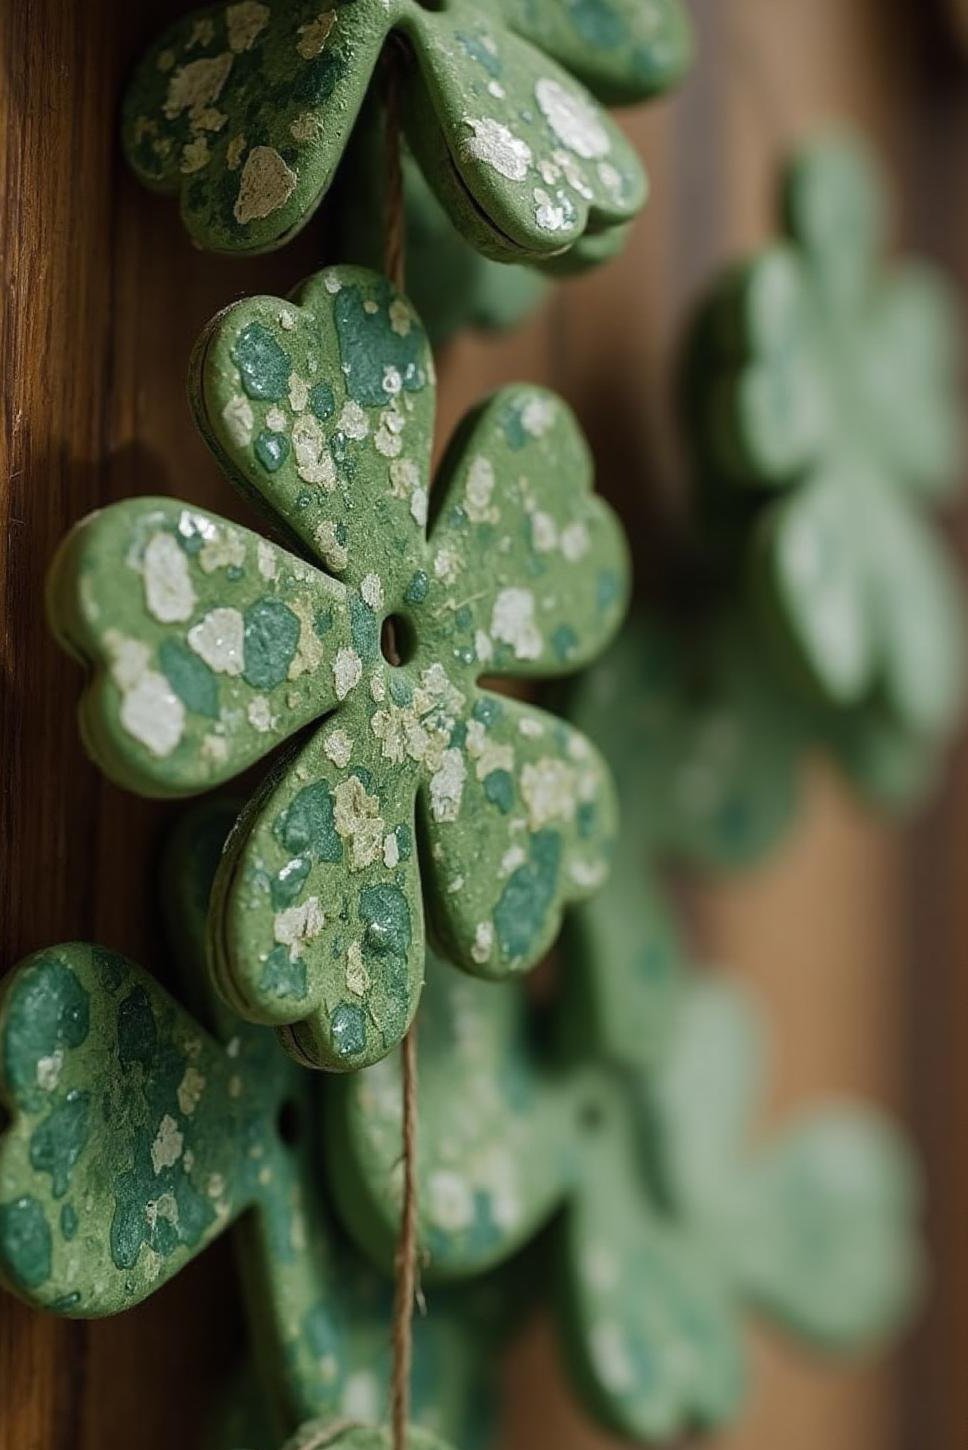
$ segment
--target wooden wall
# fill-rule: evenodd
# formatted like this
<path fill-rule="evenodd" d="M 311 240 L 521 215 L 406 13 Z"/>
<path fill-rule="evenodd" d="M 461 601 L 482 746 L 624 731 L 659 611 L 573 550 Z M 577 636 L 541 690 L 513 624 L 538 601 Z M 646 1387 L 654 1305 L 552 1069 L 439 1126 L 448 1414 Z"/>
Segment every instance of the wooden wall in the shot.
<path fill-rule="evenodd" d="M 121 75 L 142 41 L 186 4 L 170 0 L 0 0 L 0 340 L 4 412 L 0 454 L 0 970 L 41 945 L 73 937 L 100 939 L 165 973 L 152 900 L 152 863 L 166 808 L 129 799 L 100 779 L 81 755 L 73 714 L 80 680 L 48 638 L 41 609 L 43 572 L 58 537 L 84 511 L 134 492 L 175 492 L 241 519 L 245 510 L 216 472 L 190 421 L 183 381 L 190 344 L 212 311 L 246 290 L 285 290 L 316 263 L 323 243 L 318 224 L 280 255 L 242 264 L 197 255 L 188 247 L 170 204 L 141 193 L 120 168 L 113 125 Z M 968 1343 L 968 1238 L 963 1231 L 968 1183 L 968 1071 L 957 1051 L 957 1006 L 967 1007 L 968 923 L 958 903 L 968 841 L 968 767 L 960 766 L 945 806 L 911 843 L 865 815 L 820 768 L 812 773 L 801 826 L 784 851 L 763 870 L 701 891 L 696 929 L 709 960 L 729 963 L 764 994 L 777 1039 L 771 1115 L 815 1093 L 863 1091 L 915 1117 L 936 1174 L 940 1282 L 921 1340 L 892 1363 L 843 1370 L 809 1361 L 782 1343 L 755 1341 L 756 1383 L 746 1420 L 718 1444 L 731 1450 L 956 1450 L 968 1421 L 963 1352 Z M 653 177 L 653 199 L 626 254 L 609 268 L 564 288 L 536 322 L 500 343 L 464 338 L 441 357 L 441 437 L 480 393 L 514 377 L 550 382 L 577 407 L 598 453 L 602 487 L 647 528 L 646 498 L 676 500 L 680 459 L 670 411 L 670 370 L 676 336 L 691 296 L 721 259 L 763 237 L 770 224 L 775 162 L 784 145 L 827 116 L 848 116 L 872 132 L 904 181 L 905 233 L 928 241 L 968 272 L 968 205 L 957 206 L 955 157 L 968 137 L 958 66 L 926 45 L 922 0 L 691 0 L 702 39 L 702 63 L 678 99 L 627 118 Z M 39 1317 L 0 1297 L 0 1450 L 153 1450 L 191 1444 L 203 1407 L 238 1345 L 240 1314 L 228 1252 L 221 1244 L 148 1304 L 117 1321 L 71 1326 Z M 549 1332 L 537 1325 L 510 1365 L 507 1446 L 577 1450 L 599 1444 L 557 1384 Z"/>

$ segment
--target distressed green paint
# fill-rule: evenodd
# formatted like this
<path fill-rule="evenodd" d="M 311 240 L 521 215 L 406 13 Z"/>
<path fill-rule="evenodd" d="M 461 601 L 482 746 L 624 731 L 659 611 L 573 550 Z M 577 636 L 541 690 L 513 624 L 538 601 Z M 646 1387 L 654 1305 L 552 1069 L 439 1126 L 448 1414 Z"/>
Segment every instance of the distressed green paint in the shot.
<path fill-rule="evenodd" d="M 273 771 L 242 817 L 218 872 L 211 919 L 211 959 L 219 990 L 238 1015 L 285 1030 L 286 1043 L 303 1061 L 339 1070 L 363 1067 L 391 1051 L 413 1016 L 422 982 L 426 912 L 444 951 L 472 974 L 497 978 L 528 969 L 554 941 L 564 905 L 594 892 L 605 878 L 616 821 L 611 785 L 602 761 L 581 734 L 531 706 L 483 691 L 480 676 L 552 677 L 580 669 L 602 649 L 623 615 L 628 573 L 625 542 L 614 515 L 592 492 L 588 450 L 571 412 L 554 395 L 532 387 L 505 388 L 474 413 L 442 466 L 428 532 L 428 476 L 434 397 L 432 356 L 410 305 L 372 273 L 339 267 L 311 278 L 291 300 L 257 297 L 228 308 L 208 328 L 195 354 L 191 390 L 200 427 L 230 478 L 275 515 L 297 554 L 174 500 L 127 500 L 83 521 L 64 544 L 52 570 L 49 593 L 53 626 L 68 648 L 94 671 L 80 709 L 85 744 L 114 780 L 147 795 L 178 795 L 206 789 L 235 775 L 310 724 L 316 727 Z M 216 682 L 219 709 L 171 675 L 172 651 L 197 656 Z M 293 447 L 277 469 L 266 471 L 255 445 L 265 425 L 289 437 Z M 406 662 L 391 666 L 379 648 L 381 622 L 394 616 Z M 325 422 L 308 405 L 320 386 L 333 400 Z M 395 903 L 382 927 L 366 903 Z M 285 397 L 278 401 L 283 353 L 289 370 Z M 555 645 L 565 631 L 571 644 L 565 660 Z"/>
<path fill-rule="evenodd" d="M 706 869 L 746 867 L 764 856 L 791 830 L 796 814 L 805 749 L 820 736 L 822 722 L 809 713 L 771 669 L 760 631 L 747 612 L 733 608 L 685 625 L 646 615 L 629 622 L 611 648 L 577 680 L 569 696 L 569 718 L 599 746 L 613 771 L 623 803 L 623 854 L 633 853 L 640 865 L 647 853 Z"/>
<path fill-rule="evenodd" d="M 315 1420 L 306 1424 L 287 1441 L 283 1450 L 331 1450 L 390 1450 L 392 1442 L 389 1429 L 355 1425 L 347 1426 L 345 1421 L 332 1422 Z M 406 1433 L 407 1444 L 415 1450 L 450 1450 L 443 1440 L 415 1425 L 410 1425 Z"/>
<path fill-rule="evenodd" d="M 950 733 L 963 712 L 965 651 L 964 602 L 952 560 L 926 518 L 928 506 L 949 495 L 958 479 L 961 435 L 956 306 L 944 281 L 923 265 L 906 262 L 887 269 L 880 262 L 887 199 L 872 163 L 857 143 L 845 138 L 816 142 L 793 157 L 784 179 L 786 239 L 728 273 L 698 320 L 688 378 L 709 524 L 731 563 L 748 573 L 778 660 L 812 697 L 839 710 L 875 707 L 894 716 L 901 731 L 937 742 Z"/>
<path fill-rule="evenodd" d="M 507 1254 L 550 1219 L 553 1294 L 573 1385 L 605 1428 L 625 1438 L 652 1443 L 723 1425 L 738 1412 L 745 1394 L 744 1315 L 754 1308 L 788 1331 L 844 1352 L 881 1338 L 904 1319 L 917 1292 L 921 1256 L 912 1230 L 919 1199 L 917 1170 L 897 1133 L 874 1113 L 846 1102 L 807 1113 L 765 1143 L 751 1140 L 761 1084 L 758 1023 L 740 990 L 687 971 L 675 933 L 651 883 L 646 892 L 633 864 L 624 869 L 599 898 L 572 911 L 559 958 L 561 984 L 551 1051 L 535 1033 L 515 988 L 465 982 L 431 960 L 419 1044 L 421 1236 L 431 1276 L 458 1279 Z M 363 1073 L 336 1081 L 328 1115 L 330 1167 L 344 1221 L 372 1256 L 390 1261 L 399 1211 L 400 1070 L 392 1058 Z M 627 902 L 639 904 L 637 933 Z"/>
<path fill-rule="evenodd" d="M 325 6 L 318 0 L 245 0 L 196 11 L 173 24 L 151 47 L 132 75 L 124 106 L 123 143 L 129 162 L 144 184 L 179 196 L 184 223 L 196 244 L 224 252 L 258 252 L 282 244 L 313 215 L 332 181 L 390 35 L 403 39 L 415 60 L 403 70 L 404 131 L 426 179 L 437 191 L 458 231 L 483 251 L 504 261 L 547 259 L 620 231 L 644 202 L 646 186 L 635 152 L 583 83 L 610 100 L 645 99 L 679 81 L 690 59 L 690 34 L 680 0 L 612 0 L 565 7 L 547 0 L 507 0 L 497 5 L 460 0 L 430 7 L 413 0 L 357 0 Z M 256 336 L 252 350 L 258 376 L 264 359 Z"/>
<path fill-rule="evenodd" d="M 420 1071 L 418 1085 L 419 1137 L 418 1141 L 419 1235 L 426 1283 L 474 1274 L 503 1261 L 535 1234 L 554 1209 L 568 1145 L 564 1128 L 570 1099 L 549 1070 L 528 1060 L 524 998 L 514 987 L 478 982 L 455 971 L 431 952 L 427 958 L 425 988 L 417 1024 Z M 403 1183 L 400 1157 L 402 1085 L 398 1053 L 373 1067 L 335 1080 L 327 1096 L 327 1153 L 330 1180 L 347 1229 L 369 1255 L 386 1268 L 392 1268 Z"/>
<path fill-rule="evenodd" d="M 133 963 L 97 947 L 74 943 L 29 957 L 5 979 L 0 1007 L 0 1113 L 10 1115 L 0 1139 L 0 1281 L 34 1306 L 81 1318 L 117 1312 L 152 1294 L 241 1215 L 235 1234 L 260 1378 L 269 1393 L 257 1404 L 261 1446 L 270 1450 L 307 1418 L 380 1417 L 388 1384 L 390 1288 L 336 1236 L 319 1163 L 321 1121 L 320 1080 L 297 1069 L 267 1030 L 246 1025 L 209 1000 L 203 977 L 205 919 L 212 876 L 234 808 L 224 803 L 197 808 L 180 824 L 164 860 L 165 904 L 176 963 L 213 1035 Z M 489 1355 L 480 1350 L 496 1343 L 504 1295 L 483 1284 L 467 1302 L 436 1301 L 415 1335 L 423 1366 L 414 1383 L 414 1419 L 428 1430 L 461 1438 L 492 1392 Z M 84 1100 L 87 1121 L 78 1122 L 74 1105 Z"/>

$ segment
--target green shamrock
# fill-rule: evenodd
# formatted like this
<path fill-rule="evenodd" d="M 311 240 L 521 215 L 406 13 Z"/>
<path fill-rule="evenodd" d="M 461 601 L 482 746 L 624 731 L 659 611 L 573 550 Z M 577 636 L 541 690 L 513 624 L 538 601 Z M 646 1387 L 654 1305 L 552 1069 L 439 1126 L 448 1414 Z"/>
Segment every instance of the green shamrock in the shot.
<path fill-rule="evenodd" d="M 142 970 L 117 954 L 85 943 L 39 951 L 8 974 L 0 996 L 0 1102 L 11 1118 L 0 1139 L 0 1281 L 31 1305 L 74 1317 L 94 1317 L 127 1309 L 152 1294 L 233 1223 L 254 1334 L 266 1432 L 281 1438 L 310 1416 L 381 1415 L 388 1380 L 389 1285 L 356 1258 L 333 1227 L 317 1163 L 318 1080 L 304 1073 L 281 1051 L 271 1032 L 241 1023 L 223 1007 L 213 1007 L 215 1037 Z M 454 1302 L 437 1304 L 417 1328 L 416 1417 L 447 1436 L 462 1431 L 486 1386 L 477 1351 L 495 1337 Z M 164 900 L 180 972 L 203 999 L 204 933 L 209 888 L 233 809 L 221 803 L 192 811 L 179 828 L 167 853 Z"/>
<path fill-rule="evenodd" d="M 454 1026 L 447 1032 L 428 1027 L 422 1038 L 420 1177 L 430 1275 L 457 1278 L 508 1255 L 552 1217 L 549 1270 L 570 1374 L 592 1411 L 614 1433 L 641 1440 L 663 1440 L 726 1422 L 740 1406 L 745 1379 L 741 1315 L 749 1306 L 807 1339 L 845 1352 L 888 1333 L 909 1309 L 919 1278 L 919 1256 L 910 1231 L 918 1200 L 917 1172 L 895 1131 L 871 1111 L 849 1104 L 828 1105 L 804 1116 L 771 1142 L 749 1142 L 760 1077 L 757 1021 L 739 989 L 688 973 L 666 928 L 640 911 L 637 944 L 628 919 L 624 936 L 583 928 L 584 906 L 573 913 L 579 930 L 566 934 L 554 1056 L 546 1059 L 522 1025 L 520 1001 L 511 1011 L 491 986 L 471 982 L 458 1012 L 449 973 L 428 973 L 428 993 L 449 994 Z M 373 1070 L 338 1082 L 330 1104 L 328 1143 L 340 1172 L 343 1219 L 369 1254 L 387 1257 L 399 1209 L 391 1146 L 395 1107 L 386 1063 Z M 498 1067 L 485 1105 L 492 1158 L 466 1120 L 466 1049 L 455 1053 L 455 1041 L 476 1041 Z M 662 983 L 665 1035 L 637 1046 L 635 1032 Z M 596 956 L 603 946 L 618 948 L 614 957 Z"/>
<path fill-rule="evenodd" d="M 694 621 L 673 622 L 645 614 L 628 622 L 612 646 L 576 681 L 569 693 L 569 719 L 599 746 L 613 771 L 621 800 L 629 803 L 622 820 L 623 848 L 616 855 L 639 871 L 647 854 L 704 869 L 740 868 L 762 858 L 793 827 L 804 755 L 810 736 L 809 716 L 770 669 L 753 623 L 743 611 L 734 608 Z"/>
<path fill-rule="evenodd" d="M 258 252 L 281 244 L 310 219 L 328 189 L 384 50 L 391 38 L 399 44 L 403 118 L 406 137 L 426 177 L 465 237 L 487 254 L 506 260 L 544 259 L 626 223 L 642 206 L 647 186 L 634 150 L 576 75 L 604 93 L 624 100 L 650 95 L 677 81 L 689 63 L 691 40 L 680 0 L 605 0 L 563 5 L 542 0 L 450 0 L 430 6 L 415 0 L 245 0 L 194 11 L 167 29 L 136 69 L 124 104 L 123 138 L 128 159 L 143 183 L 180 196 L 184 223 L 196 244 L 224 252 Z"/>
<path fill-rule="evenodd" d="M 406 301 L 374 274 L 344 267 L 317 274 L 289 301 L 265 296 L 244 300 L 218 315 L 196 351 L 191 388 L 200 427 L 230 477 L 273 512 L 297 554 L 174 499 L 130 499 L 85 519 L 66 540 L 52 570 L 49 593 L 54 630 L 94 674 L 80 708 L 84 742 L 111 777 L 144 794 L 179 795 L 209 788 L 233 776 L 311 723 L 318 726 L 280 759 L 232 833 L 216 881 L 210 919 L 210 958 L 222 995 L 242 1017 L 280 1027 L 304 1061 L 345 1071 L 377 1060 L 402 1038 L 417 1006 L 424 963 L 424 901 L 441 948 L 470 973 L 499 978 L 531 967 L 553 942 L 563 904 L 594 891 L 605 876 L 616 814 L 607 770 L 584 736 L 538 709 L 480 687 L 480 676 L 540 677 L 570 673 L 592 659 L 620 621 L 626 593 L 627 553 L 616 517 L 592 493 L 588 449 L 570 411 L 553 395 L 531 387 L 504 388 L 467 419 L 441 469 L 428 529 L 428 477 L 434 396 L 432 359 L 422 328 Z"/>
<path fill-rule="evenodd" d="M 947 552 L 924 518 L 924 507 L 949 494 L 957 479 L 960 437 L 955 308 L 944 282 L 926 267 L 909 263 L 885 271 L 877 262 L 884 235 L 885 197 L 872 163 L 856 143 L 843 139 L 818 142 L 794 156 L 784 182 L 787 242 L 768 248 L 728 275 L 709 301 L 697 327 L 688 384 L 702 446 L 702 476 L 712 521 L 727 551 L 739 528 L 762 615 L 790 668 L 820 700 L 841 710 L 872 708 L 895 719 L 902 735 L 935 742 L 957 723 L 964 696 L 964 607 L 961 589 Z"/>

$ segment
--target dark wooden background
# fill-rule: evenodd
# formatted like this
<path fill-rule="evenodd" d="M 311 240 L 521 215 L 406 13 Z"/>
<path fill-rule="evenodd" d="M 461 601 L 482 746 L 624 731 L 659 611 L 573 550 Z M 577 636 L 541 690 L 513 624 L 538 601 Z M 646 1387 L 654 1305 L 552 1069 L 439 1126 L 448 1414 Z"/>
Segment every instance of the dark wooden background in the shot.
<path fill-rule="evenodd" d="M 241 508 L 194 434 L 183 392 L 188 348 L 211 312 L 246 290 L 286 290 L 318 261 L 323 239 L 317 225 L 281 254 L 243 264 L 201 256 L 188 247 L 171 205 L 140 192 L 119 165 L 114 110 L 126 65 L 160 22 L 189 7 L 175 0 L 0 0 L 0 349 L 4 411 L 0 450 L 0 971 L 31 950 L 61 939 L 94 937 L 165 973 L 152 897 L 153 856 L 167 808 L 127 798 L 99 778 L 82 756 L 73 717 L 80 679 L 48 638 L 41 605 L 44 571 L 55 544 L 72 521 L 95 506 L 136 492 L 169 491 L 241 518 Z M 890 1362 L 844 1369 L 810 1360 L 779 1341 L 755 1338 L 756 1382 L 746 1418 L 716 1445 L 734 1450 L 961 1450 L 968 1437 L 968 925 L 968 761 L 961 757 L 931 818 L 905 833 L 868 817 L 821 767 L 813 770 L 801 827 L 766 869 L 701 891 L 697 927 L 712 960 L 729 962 L 763 993 L 777 1038 L 771 1116 L 816 1093 L 864 1092 L 900 1110 L 916 1128 L 932 1175 L 936 1286 L 918 1333 Z M 757 242 L 770 228 L 775 163 L 784 146 L 821 120 L 845 116 L 867 128 L 895 168 L 900 188 L 899 234 L 968 274 L 968 66 L 939 0 L 692 0 L 703 52 L 698 69 L 678 99 L 627 117 L 653 177 L 653 198 L 624 257 L 601 272 L 563 288 L 538 320 L 500 343 L 464 338 L 441 358 L 441 439 L 469 403 L 497 383 L 520 377 L 551 383 L 571 400 L 593 438 L 603 487 L 618 500 L 676 496 L 680 465 L 670 406 L 670 364 L 689 299 L 723 257 Z M 0 1450 L 160 1450 L 187 1445 L 240 1340 L 240 1313 L 228 1250 L 221 1244 L 148 1304 L 119 1320 L 81 1326 L 39 1317 L 0 1295 Z M 507 1446 L 575 1450 L 600 1444 L 558 1385 L 550 1336 L 540 1323 L 509 1364 Z"/>

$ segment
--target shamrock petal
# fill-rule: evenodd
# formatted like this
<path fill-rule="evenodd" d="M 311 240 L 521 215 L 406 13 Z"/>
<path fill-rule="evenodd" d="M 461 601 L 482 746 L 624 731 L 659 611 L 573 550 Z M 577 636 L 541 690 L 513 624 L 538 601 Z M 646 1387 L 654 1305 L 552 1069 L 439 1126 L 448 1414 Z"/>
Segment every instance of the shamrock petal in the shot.
<path fill-rule="evenodd" d="M 840 309 L 861 310 L 874 272 L 874 264 L 885 238 L 887 205 L 884 184 L 872 155 L 859 137 L 846 134 L 818 138 L 815 142 L 801 148 L 788 165 L 784 181 L 784 205 L 787 230 L 804 255 L 823 306 L 834 314 Z"/>
<path fill-rule="evenodd" d="M 732 1215 L 730 1245 L 745 1292 L 781 1323 L 832 1348 L 850 1348 L 893 1331 L 911 1310 L 921 1279 L 921 1257 L 911 1232 L 919 1200 L 919 1172 L 899 1135 L 880 1117 L 845 1105 L 811 1115 L 741 1169 Z"/>
<path fill-rule="evenodd" d="M 234 1056 L 214 1042 L 146 973 L 119 955 L 94 946 L 73 944 L 42 951 L 24 962 L 4 981 L 0 1015 L 3 1072 L 0 1099 L 12 1118 L 0 1141 L 0 1279 L 29 1303 L 75 1317 L 110 1314 L 139 1302 L 177 1272 L 259 1198 L 258 1163 L 239 1146 L 274 1136 L 278 1101 L 264 1055 L 242 1043 Z"/>
<path fill-rule="evenodd" d="M 821 725 L 821 738 L 854 787 L 877 808 L 904 812 L 921 806 L 938 785 L 942 763 L 940 742 L 933 736 L 921 734 L 903 726 L 892 712 L 879 703 L 873 703 L 823 721 Z"/>
<path fill-rule="evenodd" d="M 830 403 L 825 378 L 808 343 L 811 296 L 804 269 L 792 249 L 778 245 L 731 271 L 712 295 L 697 320 L 689 353 L 687 387 L 692 396 L 699 451 L 730 479 L 748 485 L 788 483 L 818 456 L 829 427 Z"/>
<path fill-rule="evenodd" d="M 51 625 L 65 647 L 93 672 L 80 706 L 81 729 L 88 752 L 114 781 L 143 794 L 177 796 L 203 790 L 231 778 L 337 702 L 340 687 L 333 670 L 341 649 L 349 649 L 351 631 L 345 589 L 298 558 L 235 524 L 173 499 L 130 499 L 89 516 L 68 535 L 52 566 L 47 590 Z"/>
<path fill-rule="evenodd" d="M 790 667 L 830 702 L 841 706 L 857 704 L 870 688 L 876 669 L 878 643 L 876 622 L 863 545 L 857 546 L 860 533 L 873 522 L 863 511 L 864 491 L 857 498 L 860 465 L 854 472 L 836 466 L 817 475 L 763 515 L 753 561 L 755 582 L 767 626 L 786 654 Z M 883 500 L 866 496 L 874 512 L 883 506 Z"/>
<path fill-rule="evenodd" d="M 663 1190 L 684 1222 L 704 1214 L 710 1204 L 715 1205 L 735 1174 L 749 1129 L 761 1084 L 763 1048 L 758 1021 L 749 1002 L 735 985 L 696 979 L 686 995 L 677 1014 L 675 1035 L 664 1058 L 647 1087 L 660 1137 L 657 1147 Z"/>
<path fill-rule="evenodd" d="M 797 708 L 787 700 L 764 661 L 758 633 L 742 612 L 704 621 L 700 630 L 676 629 L 657 619 L 630 620 L 611 649 L 578 680 L 570 698 L 569 717 L 602 748 L 617 781 L 620 798 L 628 803 L 623 826 L 625 840 L 647 850 L 707 868 L 742 867 L 760 858 L 790 828 L 797 806 L 800 758 L 805 735 Z"/>
<path fill-rule="evenodd" d="M 411 8 L 405 23 L 419 62 L 407 75 L 404 104 L 406 134 L 425 176 L 464 235 L 484 254 L 508 261 L 539 260 L 567 250 L 587 233 L 594 234 L 629 221 L 645 203 L 646 185 L 635 151 L 614 122 L 577 80 L 532 46 L 491 21 L 482 6 L 455 0 L 442 12 Z"/>
<path fill-rule="evenodd" d="M 343 1072 L 378 1061 L 402 1038 L 415 1011 L 423 976 L 424 936 L 417 857 L 414 845 L 414 781 L 406 759 L 392 769 L 368 746 L 369 734 L 358 727 L 358 711 L 343 708 L 331 729 L 324 725 L 295 757 L 286 760 L 246 809 L 226 847 L 216 880 L 210 915 L 210 959 L 220 993 L 240 1015 L 254 1021 L 286 1027 L 286 1043 L 303 1061 Z"/>
<path fill-rule="evenodd" d="M 578 0 L 565 0 L 565 4 L 535 5 L 532 0 L 502 0 L 510 26 L 577 76 L 599 99 L 615 105 L 648 99 L 676 85 L 688 71 L 693 59 L 693 32 L 685 6 L 678 0 Z"/>
<path fill-rule="evenodd" d="M 539 678 L 573 673 L 597 656 L 622 619 L 628 593 L 629 565 L 625 536 L 611 508 L 591 492 L 592 466 L 587 444 L 571 411 L 557 396 L 532 386 L 502 389 L 478 411 L 458 434 L 440 470 L 430 542 L 432 576 L 420 628 L 437 631 L 440 649 L 493 675 Z"/>
<path fill-rule="evenodd" d="M 867 321 L 865 344 L 858 357 L 859 384 L 871 422 L 871 440 L 887 473 L 915 494 L 934 499 L 950 496 L 960 481 L 964 437 L 959 380 L 960 363 L 959 300 L 944 275 L 923 264 L 908 263 L 885 279 Z"/>
<path fill-rule="evenodd" d="M 639 1070 L 658 1059 L 670 1034 L 681 994 L 683 951 L 672 915 L 638 852 L 627 845 L 616 850 L 608 880 L 598 893 L 569 913 L 563 935 L 564 976 L 560 1014 L 565 1041 L 571 1052 L 581 1056 L 589 1051 Z"/>
<path fill-rule="evenodd" d="M 418 1176 L 420 1211 L 419 1237 L 426 1279 L 465 1277 L 506 1259 L 547 1219 L 563 1190 L 565 1140 L 560 1119 L 569 1110 L 547 1075 L 539 1070 L 527 1039 L 523 999 L 517 989 L 475 982 L 430 953 L 418 1024 L 419 1088 Z M 330 1093 L 327 1141 L 332 1181 L 347 1229 L 379 1263 L 392 1267 L 399 1226 L 401 1191 L 401 1069 L 396 1055 L 365 1071 L 337 1081 Z"/>
<path fill-rule="evenodd" d="M 148 51 L 132 76 L 124 103 L 123 142 L 128 161 L 141 181 L 159 190 L 180 194 L 183 222 L 197 245 L 222 252 L 259 252 L 281 245 L 307 222 L 330 185 L 393 18 L 381 0 L 363 0 L 327 8 L 318 0 L 235 1 L 192 12 L 171 26 Z"/>
<path fill-rule="evenodd" d="M 961 579 L 944 545 L 902 496 L 883 499 L 870 522 L 871 570 L 877 569 L 873 587 L 885 699 L 903 726 L 917 733 L 942 737 L 955 727 L 961 715 L 966 695 L 966 601 Z"/>
<path fill-rule="evenodd" d="M 428 905 L 436 938 L 452 959 L 476 976 L 499 978 L 531 968 L 553 944 L 564 907 L 597 891 L 606 877 L 617 824 L 617 811 L 611 779 L 601 757 L 581 734 L 535 708 L 507 698 L 482 693 L 468 719 L 463 753 L 453 749 L 418 797 L 418 818 L 427 847 Z"/>
<path fill-rule="evenodd" d="M 199 426 L 223 467 L 236 484 L 285 524 L 291 536 L 355 591 L 365 584 L 363 606 L 398 608 L 422 558 L 434 409 L 434 368 L 426 333 L 407 301 L 380 276 L 360 268 L 335 267 L 311 276 L 287 301 L 269 296 L 246 298 L 217 315 L 204 334 L 194 355 L 190 388 Z"/>
<path fill-rule="evenodd" d="M 603 1081 L 591 1077 L 585 1118 L 589 1129 L 579 1153 L 582 1177 L 580 1189 L 559 1225 L 557 1249 L 561 1287 L 561 1331 L 573 1380 L 593 1412 L 612 1433 L 649 1442 L 720 1424 L 736 1413 L 745 1385 L 739 1330 L 730 1294 L 714 1261 L 656 1212 L 645 1177 L 640 1143 L 625 1109 Z"/>

